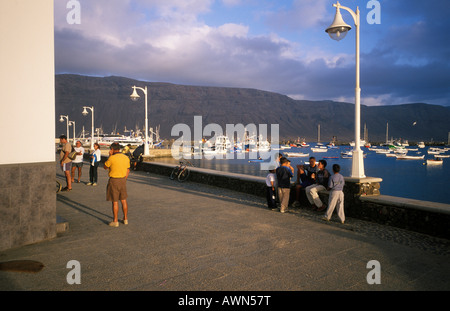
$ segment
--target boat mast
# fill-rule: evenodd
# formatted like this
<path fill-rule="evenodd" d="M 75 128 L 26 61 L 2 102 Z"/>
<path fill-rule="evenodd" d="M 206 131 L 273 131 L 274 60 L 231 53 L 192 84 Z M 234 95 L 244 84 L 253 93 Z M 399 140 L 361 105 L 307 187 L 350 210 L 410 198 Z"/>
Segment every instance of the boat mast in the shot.
<path fill-rule="evenodd" d="M 320 143 L 320 124 L 318 124 L 318 143 Z"/>
<path fill-rule="evenodd" d="M 388 123 L 387 121 L 386 130 L 386 144 L 388 144 Z"/>

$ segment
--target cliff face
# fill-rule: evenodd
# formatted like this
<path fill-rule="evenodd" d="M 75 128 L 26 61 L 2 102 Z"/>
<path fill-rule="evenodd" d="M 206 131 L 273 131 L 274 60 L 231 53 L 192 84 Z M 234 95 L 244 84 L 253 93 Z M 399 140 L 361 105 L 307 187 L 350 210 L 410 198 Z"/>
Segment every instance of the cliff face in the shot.
<path fill-rule="evenodd" d="M 225 130 L 225 124 L 267 124 L 269 128 L 271 124 L 279 124 L 280 138 L 293 140 L 300 136 L 308 141 L 316 141 L 318 134 L 317 128 L 319 123 L 321 142 L 329 142 L 335 135 L 339 141 L 349 141 L 354 139 L 354 104 L 325 101 L 294 100 L 284 95 L 254 89 L 176 85 L 168 83 L 143 82 L 121 77 L 93 77 L 74 75 L 57 75 L 55 84 L 56 104 L 55 110 L 56 136 L 66 132 L 65 123 L 58 122 L 60 115 L 68 115 L 70 120 L 75 121 L 77 137 L 84 126 L 87 131 L 91 129 L 91 117 L 81 115 L 84 106 L 94 106 L 95 128 L 101 127 L 106 134 L 114 131 L 123 133 L 124 129 L 144 128 L 144 93 L 138 92 L 142 99 L 136 102 L 129 100 L 133 85 L 148 88 L 148 107 L 149 127 L 160 126 L 160 135 L 167 139 L 179 137 L 171 137 L 171 128 L 178 123 L 183 123 L 193 127 L 194 116 L 202 116 L 203 127 L 211 123 L 217 123 Z M 450 108 L 424 104 L 406 104 L 393 106 L 361 107 L 361 132 L 366 124 L 370 141 L 384 141 L 386 136 L 386 124 L 389 123 L 389 137 L 408 139 L 412 141 L 447 141 L 447 136 L 450 129 Z"/>

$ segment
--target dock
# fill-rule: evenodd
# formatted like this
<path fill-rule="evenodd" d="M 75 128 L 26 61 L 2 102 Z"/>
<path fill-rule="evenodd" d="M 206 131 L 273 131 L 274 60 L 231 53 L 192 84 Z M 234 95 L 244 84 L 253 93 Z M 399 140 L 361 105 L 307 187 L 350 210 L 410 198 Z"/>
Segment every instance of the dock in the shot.
<path fill-rule="evenodd" d="M 0 289 L 16 291 L 378 291 L 442 291 L 450 290 L 450 244 L 449 240 L 351 218 L 344 225 L 336 221 L 327 222 L 321 221 L 321 214 L 305 209 L 292 209 L 284 214 L 267 209 L 264 198 L 257 196 L 188 181 L 183 183 L 171 180 L 166 176 L 140 171 L 131 171 L 128 182 L 129 225 L 120 224 L 118 228 L 109 227 L 108 223 L 112 220 L 111 204 L 105 200 L 107 172 L 99 167 L 99 186 L 87 186 L 88 172 L 86 164 L 83 168 L 82 183 L 73 183 L 73 191 L 57 193 L 57 213 L 63 223 L 57 237 L 51 240 L 0 252 L 0 261 L 33 260 L 44 264 L 42 271 L 33 274 L 10 271 L 0 271 Z M 68 284 L 66 278 L 70 270 L 65 266 L 72 260 L 79 261 L 81 269 L 81 284 Z M 380 263 L 382 281 L 378 284 L 368 284 L 368 278 L 372 270 L 367 264 L 374 260 Z M 62 172 L 57 169 L 57 178 L 64 183 Z"/>

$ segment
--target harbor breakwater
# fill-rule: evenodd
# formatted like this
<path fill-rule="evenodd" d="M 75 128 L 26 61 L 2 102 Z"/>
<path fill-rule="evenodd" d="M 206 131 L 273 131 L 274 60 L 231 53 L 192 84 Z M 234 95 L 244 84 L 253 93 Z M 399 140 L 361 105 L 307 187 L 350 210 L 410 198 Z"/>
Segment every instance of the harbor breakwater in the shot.
<path fill-rule="evenodd" d="M 360 179 L 345 177 L 344 197 L 345 213 L 347 217 L 359 219 L 440 237 L 450 239 L 450 204 L 439 203 L 384 195 L 380 192 L 382 182 L 381 178 L 368 177 Z M 189 181 L 228 189 L 259 196 L 265 199 L 266 193 L 265 178 L 263 177 L 219 171 L 194 167 L 189 167 L 190 172 Z M 138 170 L 161 175 L 169 176 L 176 165 L 158 162 L 150 158 L 139 164 Z M 310 206 L 303 191 L 301 198 L 301 207 Z M 328 191 L 323 191 L 319 194 L 323 202 L 328 202 Z M 294 201 L 295 189 L 292 184 L 290 204 Z M 105 156 L 102 160 L 106 160 Z"/>

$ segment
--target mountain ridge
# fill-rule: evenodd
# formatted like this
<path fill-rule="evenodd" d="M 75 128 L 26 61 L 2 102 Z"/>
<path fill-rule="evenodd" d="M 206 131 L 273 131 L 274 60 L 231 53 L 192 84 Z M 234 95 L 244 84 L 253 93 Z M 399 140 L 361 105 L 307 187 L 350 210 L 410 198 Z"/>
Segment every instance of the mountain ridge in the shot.
<path fill-rule="evenodd" d="M 96 128 L 102 127 L 106 134 L 115 130 L 122 133 L 124 129 L 144 128 L 144 93 L 137 91 L 141 98 L 137 103 L 130 100 L 133 85 L 142 87 L 146 85 L 148 89 L 149 128 L 160 125 L 160 136 L 166 139 L 179 137 L 171 137 L 171 130 L 174 125 L 180 123 L 187 124 L 193 130 L 194 116 L 202 116 L 203 127 L 211 123 L 217 123 L 225 130 L 226 124 L 267 124 L 269 129 L 271 124 L 279 124 L 280 139 L 294 140 L 299 137 L 311 141 L 318 141 L 318 127 L 320 123 L 320 140 L 325 143 L 336 136 L 339 141 L 350 141 L 354 139 L 354 104 L 327 100 L 320 101 L 304 100 L 296 100 L 282 94 L 250 88 L 179 85 L 167 82 L 147 82 L 119 76 L 97 77 L 69 74 L 57 74 L 55 78 L 55 116 L 57 122 L 60 115 L 68 115 L 70 120 L 74 120 L 78 137 L 83 125 L 87 131 L 91 128 L 91 118 L 82 115 L 83 106 L 94 106 L 94 123 Z M 450 107 L 439 106 L 422 103 L 407 103 L 407 104 L 388 106 L 369 106 L 361 105 L 361 132 L 367 125 L 369 141 L 385 141 L 387 123 L 389 127 L 389 137 L 400 138 L 412 141 L 446 141 L 450 127 Z M 56 122 L 56 136 L 66 132 L 65 123 Z M 68 134 L 73 135 L 72 128 Z"/>

